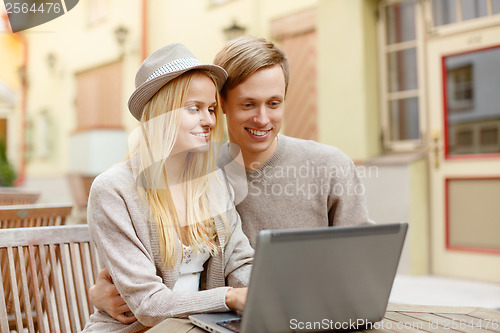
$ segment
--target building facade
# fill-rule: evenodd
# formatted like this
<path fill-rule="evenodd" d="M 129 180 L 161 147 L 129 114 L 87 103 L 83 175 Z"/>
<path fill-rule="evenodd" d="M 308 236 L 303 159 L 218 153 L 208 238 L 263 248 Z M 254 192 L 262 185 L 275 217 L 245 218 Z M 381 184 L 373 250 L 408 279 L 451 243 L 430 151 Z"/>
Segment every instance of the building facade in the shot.
<path fill-rule="evenodd" d="M 59 190 L 46 196 L 47 200 L 58 200 L 75 195 L 70 184 L 88 180 L 125 156 L 127 135 L 137 124 L 127 111 L 127 99 L 134 89 L 134 75 L 141 62 L 149 53 L 170 42 L 182 41 L 203 61 L 210 62 L 227 39 L 242 33 L 268 38 L 280 44 L 290 57 L 291 81 L 286 102 L 284 134 L 314 140 L 339 147 L 357 163 L 365 184 L 370 214 L 379 223 L 409 221 L 410 228 L 401 265 L 401 271 L 413 274 L 435 274 L 496 282 L 500 282 L 500 147 L 500 72 L 500 6 L 497 0 L 197 0 L 193 1 L 159 0 L 86 0 L 56 20 L 20 33 L 28 44 L 26 126 L 16 125 L 17 145 L 25 139 L 25 146 L 8 146 L 18 169 L 25 164 L 25 186 L 42 188 L 57 182 Z"/>

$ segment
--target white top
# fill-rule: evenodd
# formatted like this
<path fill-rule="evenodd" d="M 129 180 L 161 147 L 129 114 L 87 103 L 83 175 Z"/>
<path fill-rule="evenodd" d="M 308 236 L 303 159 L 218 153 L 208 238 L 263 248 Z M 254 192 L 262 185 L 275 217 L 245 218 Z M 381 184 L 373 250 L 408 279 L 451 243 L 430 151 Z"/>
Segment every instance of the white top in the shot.
<path fill-rule="evenodd" d="M 183 243 L 183 257 L 182 262 L 180 265 L 179 277 L 177 281 L 174 286 L 173 291 L 199 291 L 200 275 L 204 268 L 203 265 L 209 259 L 210 255 L 208 249 L 204 248 L 204 252 L 199 251 L 195 252 L 194 248 L 190 246 L 185 246 Z"/>

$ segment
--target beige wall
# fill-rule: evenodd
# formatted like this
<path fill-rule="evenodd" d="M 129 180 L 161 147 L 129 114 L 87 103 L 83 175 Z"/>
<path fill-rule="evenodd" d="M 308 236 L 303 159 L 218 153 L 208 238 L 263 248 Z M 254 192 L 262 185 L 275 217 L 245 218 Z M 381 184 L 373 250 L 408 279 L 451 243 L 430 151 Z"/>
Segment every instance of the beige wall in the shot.
<path fill-rule="evenodd" d="M 416 275 L 430 273 L 430 241 L 429 237 L 430 233 L 429 216 L 428 178 L 429 180 L 427 160 L 423 159 L 419 159 L 410 164 L 409 168 L 410 172 L 409 197 L 409 220 L 411 224 L 411 229 L 408 233 L 408 241 L 410 249 L 410 273 Z"/>
<path fill-rule="evenodd" d="M 271 1 L 263 0 L 233 0 L 221 5 L 211 5 L 209 0 L 180 1 L 176 0 L 150 0 L 148 4 L 148 13 L 149 17 L 148 24 L 149 33 L 148 49 L 149 53 L 168 43 L 178 41 L 183 42 L 202 60 L 211 62 L 218 51 L 226 41 L 223 29 L 231 25 L 235 21 L 241 26 L 245 26 L 247 34 L 269 38 L 271 21 L 296 12 L 316 6 L 318 2 L 317 0 L 275 0 Z"/>
<path fill-rule="evenodd" d="M 376 7 L 376 2 L 369 0 L 321 0 L 318 12 L 318 39 L 319 111 L 319 141 L 337 146 L 356 161 L 365 160 L 374 156 L 380 152 L 379 143 L 378 100 L 376 36 L 376 23 L 375 19 Z"/>
<path fill-rule="evenodd" d="M 233 0 L 221 5 L 210 5 L 209 0 L 178 1 L 149 0 L 148 4 L 147 39 L 147 54 L 168 43 L 178 41 L 185 43 L 202 61 L 211 62 L 215 54 L 226 41 L 223 30 L 235 21 L 246 28 L 248 34 L 269 38 L 271 21 L 317 7 L 319 16 L 317 24 L 319 60 L 318 64 L 319 110 L 319 141 L 338 146 L 355 160 L 366 160 L 378 152 L 378 119 L 375 44 L 375 0 L 279 0 L 273 1 Z M 125 25 L 129 31 L 125 47 L 123 97 L 124 125 L 128 133 L 137 123 L 128 113 L 126 105 L 129 96 L 134 89 L 134 75 L 141 62 L 142 1 L 129 1 L 109 0 L 109 16 L 107 20 L 92 26 L 88 25 L 88 2 L 80 2 L 73 10 L 53 21 L 31 29 L 25 34 L 29 42 L 29 70 L 28 121 L 32 124 L 33 150 L 32 158 L 27 165 L 27 176 L 40 177 L 64 174 L 68 167 L 68 139 L 75 127 L 75 74 L 117 60 L 120 56 L 120 50 L 115 40 L 114 29 L 119 25 Z M 49 127 L 53 130 L 45 142 L 51 149 L 50 156 L 40 156 L 39 149 L 43 138 L 39 126 L 41 117 L 48 119 Z M 49 53 L 55 54 L 56 60 L 53 70 L 49 70 L 46 59 Z M 346 25 L 350 31 L 346 35 Z"/>
<path fill-rule="evenodd" d="M 75 74 L 105 64 L 115 61 L 120 57 L 121 51 L 115 39 L 114 30 L 118 25 L 125 25 L 129 31 L 125 46 L 126 54 L 124 61 L 123 113 L 127 112 L 126 103 L 133 86 L 134 69 L 139 61 L 140 23 L 140 1 L 125 2 L 118 0 L 111 0 L 109 4 L 109 19 L 91 26 L 87 23 L 88 3 L 83 1 L 66 14 L 50 22 L 28 30 L 25 35 L 29 43 L 29 73 L 28 120 L 33 125 L 33 151 L 27 165 L 27 177 L 51 177 L 64 175 L 68 169 L 68 139 L 75 129 L 76 110 L 75 105 L 76 92 Z M 48 137 L 41 133 L 40 120 L 44 112 L 47 116 L 50 130 Z M 54 68 L 48 69 L 47 58 L 49 53 L 55 54 Z M 50 145 L 50 156 L 44 156 L 40 154 L 42 144 Z M 133 126 L 133 118 L 126 115 L 125 125 L 128 129 Z"/>
<path fill-rule="evenodd" d="M 20 143 L 18 134 L 21 127 L 19 113 L 22 96 L 22 90 L 19 70 L 22 66 L 24 46 L 22 40 L 9 34 L 0 32 L 0 82 L 5 89 L 4 94 L 7 101 L 0 100 L 0 117 L 7 119 L 7 156 L 10 163 L 17 169 L 20 163 L 19 149 Z"/>
<path fill-rule="evenodd" d="M 0 62 L 3 66 L 0 66 L 0 80 L 14 90 L 18 90 L 20 87 L 20 83 L 18 69 L 22 64 L 22 58 L 23 46 L 20 39 L 6 33 L 0 33 L 0 49 L 2 50 L 0 53 Z"/>
<path fill-rule="evenodd" d="M 339 147 L 355 161 L 366 161 L 380 153 L 376 34 L 376 0 L 231 0 L 224 4 L 212 6 L 209 0 L 147 0 L 147 55 L 168 43 L 179 41 L 185 43 L 203 62 L 212 62 L 216 53 L 226 41 L 223 30 L 235 21 L 246 28 L 247 34 L 270 38 L 272 22 L 293 15 L 316 8 L 317 18 L 316 26 L 318 58 L 317 69 L 319 141 Z M 109 2 L 108 19 L 92 26 L 87 23 L 89 1 L 82 1 L 71 11 L 55 20 L 24 33 L 29 43 L 29 73 L 28 119 L 32 126 L 33 148 L 32 157 L 27 166 L 27 184 L 45 184 L 64 177 L 70 168 L 70 139 L 76 127 L 76 88 L 75 75 L 93 68 L 114 62 L 120 58 L 121 52 L 115 39 L 114 29 L 121 24 L 129 30 L 124 48 L 123 63 L 122 109 L 125 129 L 128 134 L 138 123 L 128 112 L 127 101 L 134 88 L 134 79 L 136 71 L 142 61 L 142 1 L 102 0 Z M 426 197 L 425 168 L 421 163 L 411 166 L 411 189 L 403 194 L 422 204 Z M 420 252 L 428 246 L 423 245 L 419 248 L 412 248 L 410 261 L 418 263 L 415 272 L 425 272 L 428 257 Z M 407 206 L 402 215 L 413 221 L 426 221 L 426 211 Z M 424 223 L 411 243 L 424 245 L 426 231 Z M 41 134 L 40 119 L 47 118 L 50 130 L 45 137 Z M 47 56 L 51 52 L 56 58 L 54 68 L 48 69 Z M 50 155 L 40 155 L 42 140 L 50 147 Z M 372 195 L 380 197 L 376 187 Z M 401 198 L 401 192 L 394 193 Z M 392 172 L 388 177 L 395 178 Z"/>
<path fill-rule="evenodd" d="M 213 57 L 226 40 L 222 30 L 236 20 L 239 25 L 246 27 L 248 34 L 270 38 L 271 21 L 312 8 L 318 7 L 318 16 L 317 29 L 318 33 L 319 141 L 338 146 L 352 158 L 359 161 L 368 159 L 380 153 L 379 130 L 376 36 L 376 0 L 341 0 L 263 1 L 239 0 L 216 6 L 210 6 L 208 1 L 165 1 L 158 0 L 150 2 L 149 13 L 149 53 L 169 42 L 182 41 L 189 47 L 204 61 L 212 61 Z M 181 13 L 189 13 L 188 17 Z"/>

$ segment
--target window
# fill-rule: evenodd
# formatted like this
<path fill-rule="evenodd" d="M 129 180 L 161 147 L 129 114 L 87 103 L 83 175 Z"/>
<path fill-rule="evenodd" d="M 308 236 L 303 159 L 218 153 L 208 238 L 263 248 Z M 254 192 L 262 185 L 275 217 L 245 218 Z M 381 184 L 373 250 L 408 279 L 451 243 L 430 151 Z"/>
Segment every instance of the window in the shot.
<path fill-rule="evenodd" d="M 473 66 L 469 64 L 457 68 L 449 69 L 447 73 L 447 78 L 448 112 L 454 112 L 470 110 L 473 108 L 474 94 Z"/>
<path fill-rule="evenodd" d="M 432 4 L 431 5 L 433 25 L 435 27 L 472 20 L 473 19 L 488 17 L 493 15 L 500 14 L 500 0 L 431 0 Z"/>
<path fill-rule="evenodd" d="M 100 23 L 104 21 L 108 18 L 109 14 L 110 8 L 109 0 L 88 0 L 88 25 L 92 25 Z"/>
<path fill-rule="evenodd" d="M 417 20 L 419 16 L 419 6 L 417 0 L 407 1 L 382 1 L 379 8 L 381 18 L 379 26 L 381 57 L 381 65 L 382 89 L 381 93 L 382 101 L 382 119 L 385 148 L 398 150 L 403 149 L 413 148 L 421 143 L 421 96 L 419 81 L 419 68 L 418 64 L 420 45 L 420 28 Z"/>
<path fill-rule="evenodd" d="M 473 146 L 473 134 L 472 130 L 468 129 L 469 130 L 461 130 L 457 132 L 456 140 L 457 142 L 457 146 L 460 147 L 468 147 Z"/>
<path fill-rule="evenodd" d="M 444 57 L 443 66 L 446 74 L 445 83 L 446 98 L 445 102 L 445 121 L 448 134 L 446 138 L 446 150 L 449 155 L 494 154 L 500 153 L 499 131 L 500 127 L 500 111 L 498 107 L 500 103 L 500 96 L 498 92 L 498 82 L 500 82 L 500 69 L 497 65 L 500 54 L 500 46 L 477 50 Z"/>
<path fill-rule="evenodd" d="M 122 96 L 121 92 L 122 82 L 122 62 L 116 62 L 79 73 L 76 76 L 77 91 L 76 102 L 77 113 L 76 122 L 77 127 L 75 131 L 79 132 L 97 129 L 122 129 Z M 113 81 L 113 85 L 108 83 Z"/>
<path fill-rule="evenodd" d="M 483 146 L 495 146 L 499 145 L 499 128 L 497 127 L 486 127 L 481 129 L 480 134 L 480 145 Z"/>

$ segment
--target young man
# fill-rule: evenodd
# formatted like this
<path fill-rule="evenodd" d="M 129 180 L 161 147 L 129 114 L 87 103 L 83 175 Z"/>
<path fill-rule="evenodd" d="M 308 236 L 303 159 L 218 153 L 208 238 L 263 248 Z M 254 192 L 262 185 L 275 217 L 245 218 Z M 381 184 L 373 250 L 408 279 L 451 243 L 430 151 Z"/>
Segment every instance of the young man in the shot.
<path fill-rule="evenodd" d="M 214 64 L 221 66 L 228 72 L 228 79 L 221 92 L 230 142 L 240 148 L 247 173 L 248 192 L 244 200 L 236 206 L 242 220 L 243 230 L 254 247 L 258 231 L 265 229 L 275 229 L 364 224 L 371 223 L 368 217 L 364 196 L 364 188 L 353 162 L 337 148 L 312 141 L 307 141 L 289 137 L 279 134 L 285 109 L 285 99 L 289 78 L 288 62 L 284 52 L 265 39 L 244 36 L 229 43 L 215 57 Z M 219 166 L 226 165 L 235 154 L 228 149 L 222 149 L 222 155 L 219 160 Z"/>
<path fill-rule="evenodd" d="M 264 39 L 245 36 L 228 43 L 215 57 L 214 64 L 221 66 L 228 72 L 228 78 L 221 92 L 223 100 L 223 109 L 226 116 L 230 144 L 222 148 L 219 164 L 221 168 L 231 163 L 241 150 L 247 178 L 243 187 L 240 182 L 233 183 L 237 198 L 245 197 L 235 205 L 241 217 L 243 230 L 254 247 L 259 230 L 365 224 L 372 223 L 368 217 L 364 196 L 364 188 L 353 162 L 343 153 L 335 147 L 289 137 L 279 134 L 285 109 L 285 98 L 289 80 L 288 62 L 285 53 L 271 42 Z M 136 318 L 123 315 L 129 309 L 114 287 L 107 271 L 103 270 L 91 292 L 93 304 L 122 322 L 132 322 Z"/>

